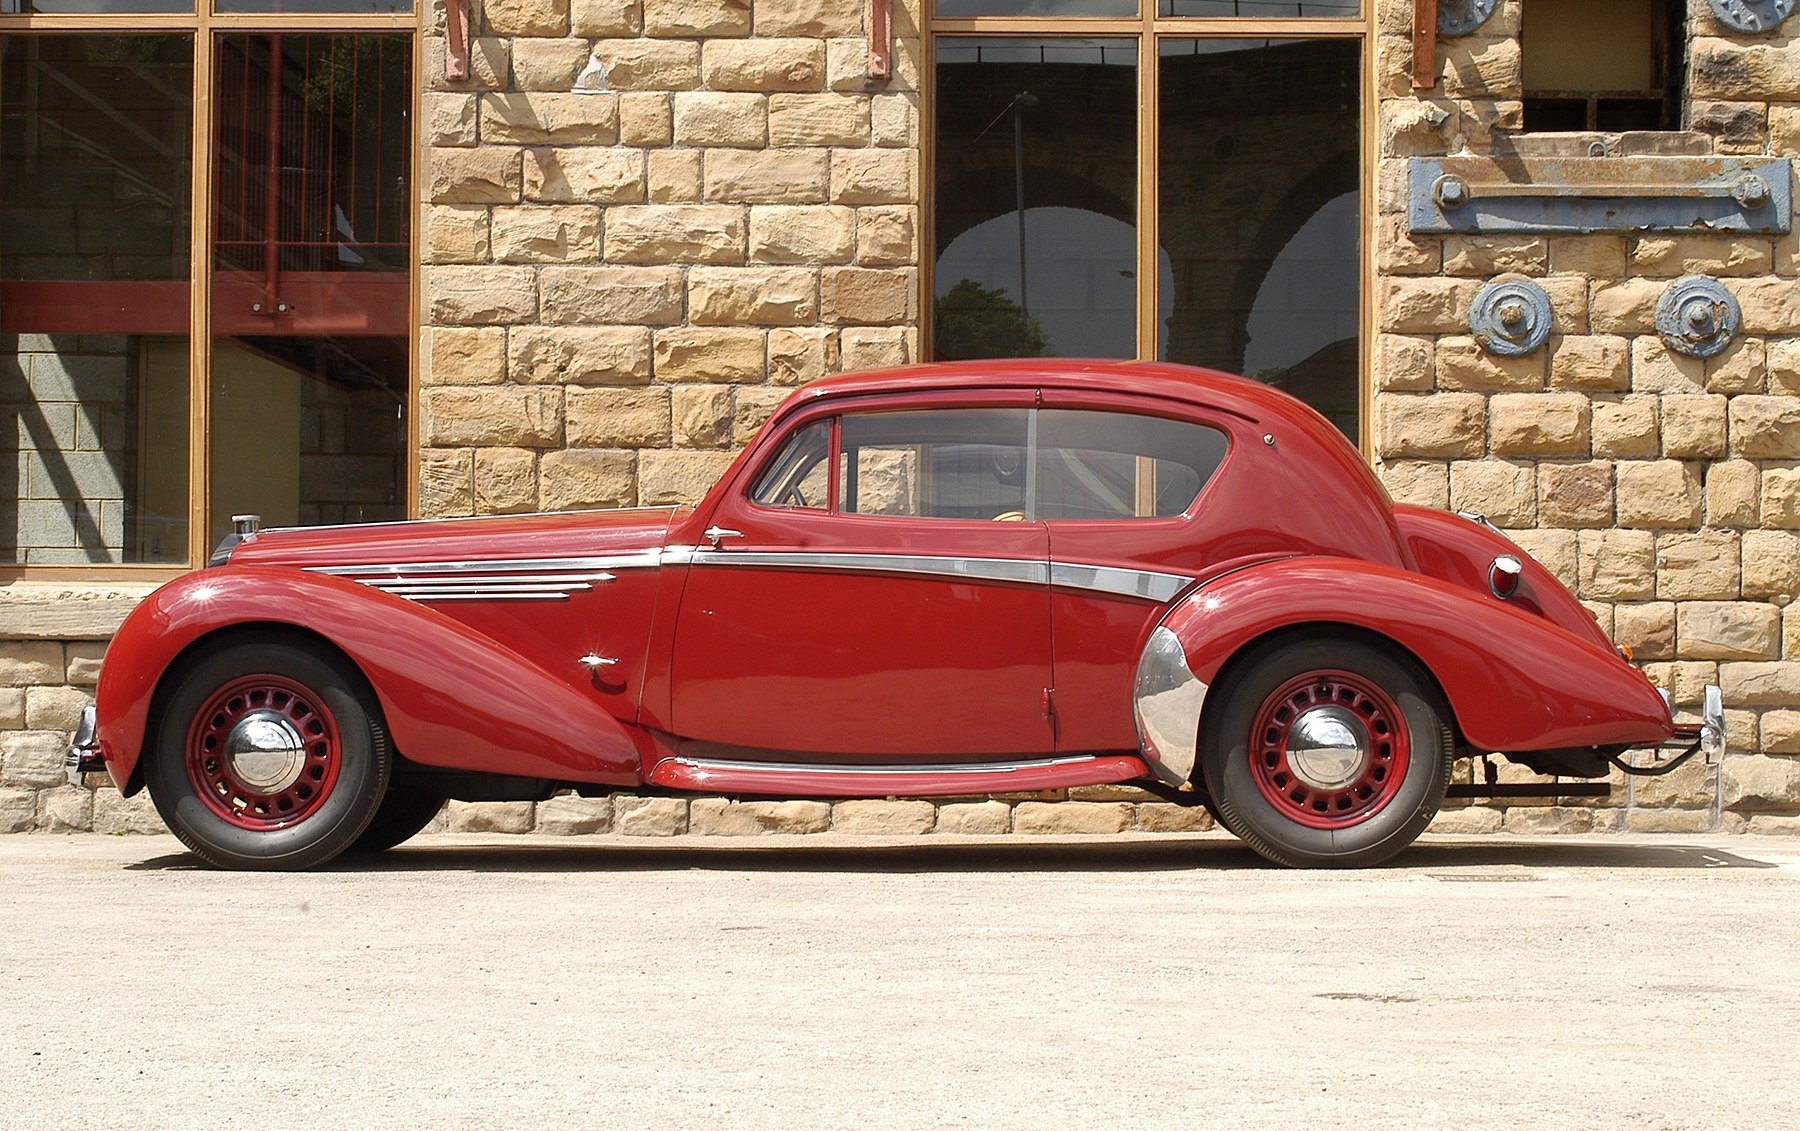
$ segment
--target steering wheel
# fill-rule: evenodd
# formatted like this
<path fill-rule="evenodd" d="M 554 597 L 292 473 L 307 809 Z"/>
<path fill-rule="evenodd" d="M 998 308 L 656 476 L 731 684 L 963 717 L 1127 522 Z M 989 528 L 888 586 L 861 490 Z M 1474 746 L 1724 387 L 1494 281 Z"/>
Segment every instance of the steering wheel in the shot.
<path fill-rule="evenodd" d="M 1006 510 L 994 516 L 991 521 L 1002 522 L 1022 522 L 1027 520 L 1027 514 L 1022 510 Z"/>

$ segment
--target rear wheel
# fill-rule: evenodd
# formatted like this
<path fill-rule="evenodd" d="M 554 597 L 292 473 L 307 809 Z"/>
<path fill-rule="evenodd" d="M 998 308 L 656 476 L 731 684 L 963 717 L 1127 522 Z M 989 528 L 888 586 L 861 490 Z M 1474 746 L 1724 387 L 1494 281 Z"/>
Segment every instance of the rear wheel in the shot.
<path fill-rule="evenodd" d="M 356 852 L 378 852 L 397 846 L 417 834 L 429 824 L 445 803 L 447 797 L 437 792 L 397 786 L 390 789 L 369 824 L 350 848 Z"/>
<path fill-rule="evenodd" d="M 1293 867 L 1358 866 L 1380 862 L 1412 843 L 1437 812 L 1448 784 L 1453 760 L 1453 740 L 1431 680 L 1411 662 L 1360 641 L 1322 640 L 1284 644 L 1254 659 L 1226 687 L 1226 707 L 1203 744 L 1202 772 L 1222 824 L 1265 857 Z"/>
<path fill-rule="evenodd" d="M 280 641 L 243 641 L 203 655 L 180 674 L 163 708 L 146 765 L 146 783 L 165 824 L 197 855 L 215 866 L 244 869 L 301 869 L 321 864 L 345 850 L 361 835 L 381 804 L 391 770 L 390 747 L 361 674 L 312 650 Z"/>

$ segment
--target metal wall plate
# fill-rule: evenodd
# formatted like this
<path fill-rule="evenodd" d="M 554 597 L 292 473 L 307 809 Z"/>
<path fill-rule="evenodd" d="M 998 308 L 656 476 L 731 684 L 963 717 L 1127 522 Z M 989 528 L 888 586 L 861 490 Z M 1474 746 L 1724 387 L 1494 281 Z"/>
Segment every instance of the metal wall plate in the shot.
<path fill-rule="evenodd" d="M 1793 226 L 1793 164 L 1788 158 L 1659 156 L 1544 158 L 1458 156 L 1410 159 L 1408 169 L 1408 216 L 1410 230 L 1417 233 L 1577 233 L 1646 231 L 1786 234 Z"/>
<path fill-rule="evenodd" d="M 1715 279 L 1700 274 L 1679 279 L 1668 288 L 1660 300 L 1655 315 L 1655 325 L 1660 336 L 1669 349 L 1689 357 L 1709 358 L 1725 350 L 1737 335 L 1741 322 L 1741 309 L 1734 295 Z"/>
<path fill-rule="evenodd" d="M 1499 0 L 1438 0 L 1438 33 L 1445 36 L 1462 36 L 1471 34 L 1480 28 L 1492 15 Z"/>
<path fill-rule="evenodd" d="M 1711 8 L 1718 18 L 1736 30 L 1747 33 L 1754 33 L 1773 30 L 1791 15 L 1796 5 L 1796 0 L 1709 0 Z"/>
<path fill-rule="evenodd" d="M 1472 335 L 1489 353 L 1511 357 L 1525 356 L 1539 349 L 1548 338 L 1552 322 L 1551 302 L 1546 291 L 1529 278 L 1518 275 L 1503 275 L 1483 287 L 1470 305 L 1470 323 Z"/>

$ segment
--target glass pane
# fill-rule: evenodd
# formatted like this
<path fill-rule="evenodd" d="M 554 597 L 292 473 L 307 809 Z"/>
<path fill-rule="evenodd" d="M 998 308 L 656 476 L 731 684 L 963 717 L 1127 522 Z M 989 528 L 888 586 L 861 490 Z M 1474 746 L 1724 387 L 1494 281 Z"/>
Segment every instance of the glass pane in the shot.
<path fill-rule="evenodd" d="M 934 14 L 941 18 L 960 18 L 994 16 L 1027 17 L 1097 17 L 1130 18 L 1138 15 L 1137 0 L 938 0 Z"/>
<path fill-rule="evenodd" d="M 1237 17 L 1263 19 L 1290 18 L 1353 18 L 1361 15 L 1361 0 L 1159 0 L 1158 14 L 1164 17 L 1225 18 Z"/>
<path fill-rule="evenodd" d="M 220 13 L 330 14 L 409 13 L 414 10 L 412 0 L 217 0 L 213 8 Z"/>
<path fill-rule="evenodd" d="M 1245 374 L 1284 389 L 1320 410 L 1354 440 L 1359 424 L 1359 216 L 1359 45 L 1355 40 L 1233 41 L 1183 39 L 1161 41 L 1160 169 L 1161 246 L 1158 355 L 1164 359 Z"/>
<path fill-rule="evenodd" d="M 35 36 L 0 37 L 0 419 L 0 560 L 23 564 L 184 563 L 187 558 L 189 378 L 189 271 L 192 36 Z"/>
<path fill-rule="evenodd" d="M 1038 413 L 1036 515 L 1047 520 L 1071 520 L 1167 517 L 1184 514 L 1222 461 L 1228 446 L 1226 435 L 1214 429 L 1181 421 L 1111 412 L 1043 409 Z"/>
<path fill-rule="evenodd" d="M 949 39 L 937 41 L 935 349 L 939 358 L 1059 355 L 1106 357 L 1136 356 L 1136 39 Z"/>
<path fill-rule="evenodd" d="M 752 501 L 764 506 L 810 508 L 825 508 L 828 502 L 831 419 L 814 422 L 792 438 L 759 479 L 751 494 Z"/>
<path fill-rule="evenodd" d="M 840 509 L 850 513 L 986 520 L 1026 517 L 1027 477 L 1026 463 L 1028 412 L 1023 409 L 972 409 L 870 414 L 843 418 L 842 439 L 847 468 Z"/>
<path fill-rule="evenodd" d="M 404 35 L 255 35 L 220 37 L 218 56 L 218 147 L 215 160 L 214 353 L 211 381 L 211 538 L 224 537 L 232 513 L 258 513 L 272 526 L 386 520 L 404 517 L 408 409 L 410 46 Z"/>
<path fill-rule="evenodd" d="M 45 14 L 136 14 L 159 13 L 191 13 L 195 11 L 193 0 L 0 0 L 0 14 L 26 13 Z"/>

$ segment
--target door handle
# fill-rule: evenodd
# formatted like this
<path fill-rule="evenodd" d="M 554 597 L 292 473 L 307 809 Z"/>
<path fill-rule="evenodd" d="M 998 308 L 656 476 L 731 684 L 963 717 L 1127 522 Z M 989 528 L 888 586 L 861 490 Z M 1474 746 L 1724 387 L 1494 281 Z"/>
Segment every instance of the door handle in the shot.
<path fill-rule="evenodd" d="M 704 531 L 704 535 L 710 542 L 714 549 L 719 549 L 722 538 L 731 537 L 743 537 L 743 531 L 728 529 L 715 525 Z"/>
<path fill-rule="evenodd" d="M 589 670 L 593 671 L 614 666 L 620 663 L 619 658 L 611 657 L 605 657 L 592 653 L 590 653 L 581 657 L 577 662 Z"/>

